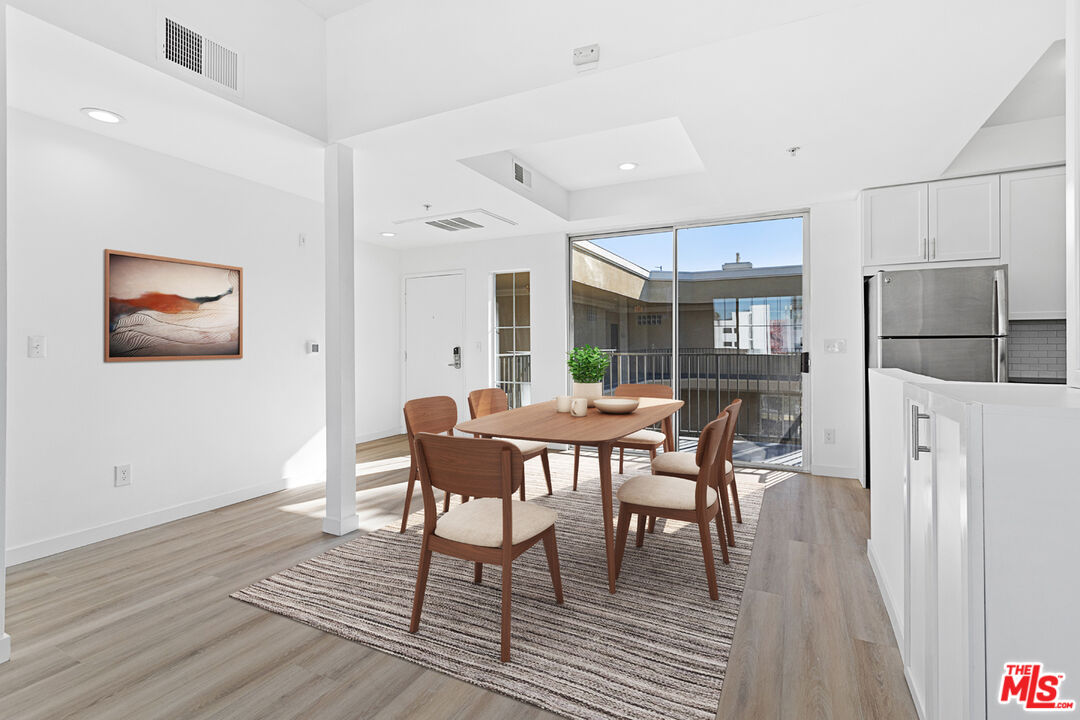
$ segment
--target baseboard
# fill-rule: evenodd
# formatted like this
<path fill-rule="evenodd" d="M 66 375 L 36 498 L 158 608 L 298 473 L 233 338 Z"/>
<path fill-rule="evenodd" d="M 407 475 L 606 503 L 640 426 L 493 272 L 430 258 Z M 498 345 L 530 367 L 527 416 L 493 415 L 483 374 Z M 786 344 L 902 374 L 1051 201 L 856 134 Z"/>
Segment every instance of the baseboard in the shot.
<path fill-rule="evenodd" d="M 405 433 L 405 429 L 398 427 L 393 427 L 393 428 L 382 430 L 376 432 L 360 434 L 356 436 L 356 442 L 361 443 L 386 438 Z"/>
<path fill-rule="evenodd" d="M 899 616 L 899 612 L 884 576 L 881 572 L 873 548 L 872 541 L 867 539 L 867 556 L 891 623 L 897 645 L 903 655 L 904 641 L 904 629 L 902 620 Z"/>
<path fill-rule="evenodd" d="M 285 479 L 251 487 L 167 508 L 142 515 L 6 549 L 6 566 L 15 565 L 116 537 L 140 530 L 223 507 L 285 489 Z"/>
<path fill-rule="evenodd" d="M 857 468 L 851 467 L 816 464 L 811 465 L 811 473 L 817 475 L 841 478 L 860 479 L 860 474 Z"/>
<path fill-rule="evenodd" d="M 0 633 L 0 664 L 4 663 L 10 660 L 11 654 L 11 640 L 10 636 L 4 633 Z"/>

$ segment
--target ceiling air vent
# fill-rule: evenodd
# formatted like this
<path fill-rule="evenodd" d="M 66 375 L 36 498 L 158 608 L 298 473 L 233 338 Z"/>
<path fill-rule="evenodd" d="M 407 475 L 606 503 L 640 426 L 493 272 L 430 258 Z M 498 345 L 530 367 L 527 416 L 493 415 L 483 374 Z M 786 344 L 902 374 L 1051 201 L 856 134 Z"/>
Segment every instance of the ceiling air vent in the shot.
<path fill-rule="evenodd" d="M 169 18 L 165 18 L 163 50 L 163 55 L 165 59 L 232 91 L 239 91 L 239 57 L 237 53 L 207 38 L 201 34 Z"/>
<path fill-rule="evenodd" d="M 393 221 L 395 225 L 406 226 L 425 226 L 424 231 L 430 229 L 439 231 L 454 232 L 496 228 L 517 225 L 514 221 L 483 209 L 462 210 L 440 215 L 430 215 Z"/>
<path fill-rule="evenodd" d="M 532 175 L 530 170 L 526 168 L 520 163 L 514 159 L 513 164 L 514 177 L 515 181 L 527 187 L 532 188 Z"/>
<path fill-rule="evenodd" d="M 456 231 L 482 228 L 485 226 L 461 217 L 453 217 L 439 220 L 426 221 L 426 224 L 438 228 L 449 231 Z"/>

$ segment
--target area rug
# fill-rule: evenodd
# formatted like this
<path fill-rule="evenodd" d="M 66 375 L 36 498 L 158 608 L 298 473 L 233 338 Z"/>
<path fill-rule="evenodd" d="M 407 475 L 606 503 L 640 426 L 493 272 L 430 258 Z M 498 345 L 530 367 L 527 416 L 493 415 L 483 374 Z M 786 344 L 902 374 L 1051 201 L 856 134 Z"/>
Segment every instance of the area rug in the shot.
<path fill-rule="evenodd" d="M 615 595 L 608 594 L 598 474 L 595 457 L 583 457 L 578 492 L 571 491 L 572 454 L 551 454 L 554 496 L 546 496 L 539 462 L 526 463 L 528 500 L 557 510 L 557 540 L 566 604 L 556 605 L 541 544 L 527 551 L 513 565 L 512 660 L 500 663 L 500 570 L 486 566 L 482 585 L 474 585 L 472 563 L 436 554 L 433 558 L 420 628 L 416 635 L 407 633 L 419 557 L 423 510 L 412 514 L 407 532 L 399 534 L 399 522 L 357 538 L 237 592 L 232 597 L 569 718 L 586 720 L 607 719 L 714 718 L 728 661 L 764 488 L 755 475 L 745 475 L 738 480 L 743 522 L 736 525 L 737 548 L 730 548 L 731 565 L 723 565 L 714 526 L 713 536 L 720 600 L 709 600 L 697 527 L 660 519 L 641 549 L 633 547 L 633 523 Z M 626 474 L 615 476 L 614 485 L 647 468 L 645 462 L 627 462 Z"/>

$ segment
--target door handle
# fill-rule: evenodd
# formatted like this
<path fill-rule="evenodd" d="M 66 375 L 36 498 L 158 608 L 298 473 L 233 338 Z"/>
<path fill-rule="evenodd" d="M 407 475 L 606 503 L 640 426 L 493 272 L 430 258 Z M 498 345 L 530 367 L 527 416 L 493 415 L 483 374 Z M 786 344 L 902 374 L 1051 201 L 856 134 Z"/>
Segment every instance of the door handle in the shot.
<path fill-rule="evenodd" d="M 447 365 L 456 369 L 461 369 L 461 350 L 460 346 L 455 346 L 452 351 L 453 357 L 453 361 Z"/>
<path fill-rule="evenodd" d="M 930 414 L 920 413 L 918 405 L 912 404 L 911 408 L 912 414 L 912 456 L 913 460 L 918 461 L 921 453 L 930 453 L 932 448 L 920 444 L 919 435 L 919 420 L 930 420 Z"/>

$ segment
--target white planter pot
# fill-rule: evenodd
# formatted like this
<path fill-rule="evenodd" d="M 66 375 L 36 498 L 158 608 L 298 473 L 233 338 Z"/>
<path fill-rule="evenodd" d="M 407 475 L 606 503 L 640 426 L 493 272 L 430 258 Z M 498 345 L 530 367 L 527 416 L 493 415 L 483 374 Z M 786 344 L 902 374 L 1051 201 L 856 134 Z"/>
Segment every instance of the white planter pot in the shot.
<path fill-rule="evenodd" d="M 582 397 L 588 399 L 588 407 L 593 407 L 595 399 L 603 396 L 603 382 L 589 383 L 580 383 L 574 382 L 572 389 L 572 397 Z"/>

